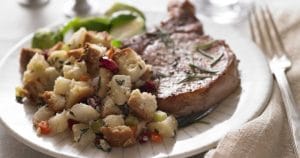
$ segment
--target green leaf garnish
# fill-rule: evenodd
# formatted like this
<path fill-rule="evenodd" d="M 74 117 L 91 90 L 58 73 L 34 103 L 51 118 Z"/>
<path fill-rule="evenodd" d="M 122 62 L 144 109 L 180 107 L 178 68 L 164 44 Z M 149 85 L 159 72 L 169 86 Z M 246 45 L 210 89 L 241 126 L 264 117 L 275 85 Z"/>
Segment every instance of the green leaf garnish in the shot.
<path fill-rule="evenodd" d="M 119 40 L 112 40 L 111 43 L 112 46 L 116 48 L 118 48 L 122 47 L 122 42 Z"/>

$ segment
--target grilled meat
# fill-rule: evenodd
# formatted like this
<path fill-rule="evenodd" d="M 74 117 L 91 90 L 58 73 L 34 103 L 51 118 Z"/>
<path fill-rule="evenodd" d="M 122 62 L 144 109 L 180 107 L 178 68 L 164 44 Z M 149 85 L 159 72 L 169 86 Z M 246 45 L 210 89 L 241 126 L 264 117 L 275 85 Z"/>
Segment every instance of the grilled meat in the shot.
<path fill-rule="evenodd" d="M 145 61 L 153 66 L 153 70 L 159 80 L 157 96 L 158 100 L 158 107 L 162 110 L 169 112 L 177 116 L 182 116 L 197 112 L 203 111 L 208 109 L 228 96 L 239 86 L 240 81 L 238 71 L 238 62 L 234 54 L 226 43 L 222 40 L 215 40 L 211 37 L 207 35 L 203 35 L 202 23 L 195 17 L 195 11 L 193 6 L 188 0 L 182 1 L 171 1 L 168 6 L 169 17 L 165 20 L 161 22 L 160 26 L 156 27 L 153 31 L 128 39 L 124 41 L 124 47 L 130 47 L 140 54 Z"/>

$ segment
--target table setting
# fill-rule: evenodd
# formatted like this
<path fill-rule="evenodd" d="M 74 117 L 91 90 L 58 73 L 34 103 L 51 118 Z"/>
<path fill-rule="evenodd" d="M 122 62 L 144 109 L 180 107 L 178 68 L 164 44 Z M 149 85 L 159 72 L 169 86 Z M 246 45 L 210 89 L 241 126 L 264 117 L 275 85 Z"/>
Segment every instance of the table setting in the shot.
<path fill-rule="evenodd" d="M 18 1 L 6 1 L 0 6 L 2 14 L 0 18 L 3 22 L 0 37 L 2 48 L 0 55 L 0 70 L 1 74 L 0 93 L 1 98 L 0 119 L 0 157 L 16 158 L 21 157 L 165 157 L 217 158 L 222 157 L 238 158 L 242 157 L 257 158 L 298 158 L 300 153 L 300 137 L 299 133 L 300 117 L 300 68 L 300 43 L 300 18 L 299 10 L 300 2 L 291 0 L 284 1 L 276 0 L 257 1 L 253 0 L 171 0 L 167 1 L 115 0 L 71 0 L 67 1 L 49 0 L 22 0 Z M 96 51 L 105 47 L 112 52 L 124 49 L 119 45 L 127 45 L 139 53 L 146 63 L 152 58 L 147 53 L 152 50 L 159 52 L 162 47 L 155 47 L 156 43 L 162 42 L 168 50 L 162 51 L 180 52 L 181 44 L 181 38 L 189 39 L 183 36 L 189 36 L 211 40 L 195 48 L 200 49 L 199 60 L 212 61 L 209 66 L 220 68 L 216 71 L 197 67 L 194 62 L 194 56 L 192 53 L 192 64 L 184 57 L 179 56 L 174 61 L 182 59 L 180 65 L 187 64 L 194 74 L 180 80 L 181 72 L 169 73 L 174 76 L 178 75 L 179 79 L 160 74 L 159 81 L 153 80 L 162 87 L 172 83 L 173 88 L 166 89 L 167 94 L 179 85 L 185 85 L 203 80 L 208 82 L 210 78 L 228 76 L 222 79 L 227 82 L 216 85 L 223 88 L 227 87 L 227 91 L 221 92 L 216 91 L 212 92 L 208 91 L 201 95 L 208 97 L 212 96 L 212 103 L 203 110 L 193 113 L 184 112 L 169 108 L 180 103 L 194 105 L 192 101 L 178 99 L 172 95 L 174 101 L 166 102 L 158 101 L 158 109 L 150 120 L 144 115 L 139 115 L 130 99 L 136 90 L 129 92 L 130 96 L 128 102 L 118 103 L 120 99 L 111 98 L 120 109 L 123 122 L 117 127 L 138 132 L 133 145 L 111 145 L 117 143 L 110 136 L 105 134 L 105 130 L 115 128 L 106 121 L 111 114 L 106 116 L 102 111 L 108 99 L 102 97 L 99 91 L 101 103 L 100 109 L 89 100 L 81 102 L 84 98 L 95 94 L 90 93 L 73 103 L 77 103 L 73 107 L 56 109 L 49 98 L 39 94 L 46 103 L 37 107 L 21 104 L 24 96 L 30 98 L 34 94 L 30 88 L 26 88 L 26 75 L 43 70 L 30 68 L 30 64 L 38 55 L 30 56 L 24 69 L 21 51 L 31 47 L 41 49 L 40 61 L 44 57 L 51 66 L 51 56 L 55 51 L 68 53 L 77 50 L 84 49 L 87 53 L 91 44 L 83 46 L 74 42 L 76 33 L 83 32 L 81 24 L 88 29 L 87 35 L 92 35 L 89 29 L 98 32 L 99 28 L 92 27 L 85 18 L 94 17 L 101 19 L 104 14 L 109 17 L 110 24 L 106 25 L 105 16 L 97 27 L 110 33 L 113 38 L 108 47 L 103 43 Z M 51 33 L 58 33 L 54 40 L 59 39 L 49 47 L 39 43 L 37 34 L 41 27 L 50 29 Z M 91 78 L 93 68 L 87 64 L 88 75 L 72 78 L 70 85 L 101 83 L 102 75 L 98 80 Z M 67 78 L 65 67 L 73 64 L 73 57 L 76 59 L 74 66 L 84 62 L 89 63 L 90 59 L 83 56 L 79 58 L 75 55 L 64 61 L 63 69 L 53 65 L 59 71 Z M 131 75 L 132 83 L 135 87 L 139 82 L 133 80 L 133 76 L 120 67 L 118 71 L 104 65 L 104 68 L 114 73 L 113 77 Z M 35 123 L 40 110 L 50 108 L 56 112 L 49 114 L 48 120 Z M 92 108 L 87 116 L 81 118 L 76 108 L 85 104 Z M 153 41 L 146 44 L 142 50 L 137 45 L 145 45 L 132 37 L 144 33 L 142 39 L 148 38 Z M 101 62 L 112 60 L 118 64 L 119 60 L 109 53 L 108 58 L 100 56 L 100 75 L 103 66 Z M 222 70 L 222 64 L 227 62 L 235 62 L 236 69 Z M 153 63 L 154 70 L 165 73 L 169 64 L 159 67 Z M 126 20 L 113 24 L 113 20 L 123 16 L 130 18 L 127 27 Z M 177 123 L 165 126 L 161 123 L 174 118 Z M 79 143 L 82 139 L 93 139 L 93 143 L 83 145 Z M 227 48 L 223 53 L 210 55 L 215 49 L 224 50 L 219 47 Z M 183 29 L 178 32 L 186 35 L 181 36 L 169 33 L 174 29 Z M 149 81 L 143 82 L 141 77 L 141 92 L 145 86 L 149 89 Z M 189 19 L 171 24 L 174 17 Z M 62 43 L 61 49 L 55 45 L 65 41 L 71 36 L 71 43 Z M 108 95 L 113 94 L 112 81 L 109 81 Z M 72 91 L 59 95 L 68 100 Z M 208 76 L 200 78 L 195 74 L 198 70 Z M 55 82 L 54 91 L 44 91 L 57 94 L 55 87 L 59 79 L 65 77 L 58 77 Z M 119 3 L 119 13 L 110 7 Z M 144 120 L 149 121 L 139 130 L 139 126 Z M 200 106 L 208 100 L 201 98 Z M 166 129 L 174 130 L 170 134 L 166 134 Z M 103 145 L 103 141 L 110 144 L 109 148 Z M 75 33 L 71 35 L 69 30 L 73 27 Z M 66 118 L 66 124 L 57 122 Z M 124 111 L 123 104 L 131 109 Z M 100 128 L 96 119 L 103 122 Z M 133 124 L 132 117 L 140 122 Z M 139 95 L 151 95 L 147 91 Z M 120 87 L 126 80 L 121 83 L 116 81 Z M 136 31 L 122 33 L 131 29 Z M 59 134 L 51 135 L 54 130 Z M 75 75 L 82 72 L 76 70 Z M 99 111 L 100 115 L 91 111 Z M 25 88 L 19 88 L 23 83 Z M 159 91 L 156 97 L 161 97 Z M 171 138 L 161 138 L 167 135 Z M 93 128 L 97 122 L 97 129 Z M 118 13 L 115 17 L 112 12 Z M 139 52 L 145 52 L 145 56 Z"/>

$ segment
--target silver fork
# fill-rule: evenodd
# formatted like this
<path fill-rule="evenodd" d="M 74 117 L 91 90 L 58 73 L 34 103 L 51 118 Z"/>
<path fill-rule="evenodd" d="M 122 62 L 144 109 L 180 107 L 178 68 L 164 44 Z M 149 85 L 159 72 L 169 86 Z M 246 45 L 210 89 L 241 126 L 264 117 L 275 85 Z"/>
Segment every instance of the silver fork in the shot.
<path fill-rule="evenodd" d="M 252 38 L 255 43 L 261 47 L 264 52 L 265 52 L 269 59 L 269 66 L 277 81 L 281 94 L 284 103 L 289 125 L 291 130 L 297 155 L 299 158 L 300 150 L 300 108 L 296 103 L 286 76 L 286 72 L 292 65 L 290 60 L 286 54 L 287 54 L 277 28 L 273 19 L 272 15 L 268 6 L 263 6 L 259 7 L 254 7 L 252 12 L 250 15 L 250 26 Z"/>

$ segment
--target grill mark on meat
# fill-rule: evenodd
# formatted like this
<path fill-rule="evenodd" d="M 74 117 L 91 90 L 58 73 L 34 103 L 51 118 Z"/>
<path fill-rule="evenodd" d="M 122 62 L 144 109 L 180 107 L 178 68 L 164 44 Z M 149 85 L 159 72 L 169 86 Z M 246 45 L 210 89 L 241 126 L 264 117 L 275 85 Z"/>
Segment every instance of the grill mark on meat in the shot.
<path fill-rule="evenodd" d="M 239 86 L 239 78 L 237 68 L 238 62 L 234 54 L 223 40 L 218 40 L 205 52 L 214 58 L 211 59 L 204 56 L 195 49 L 196 45 L 207 43 L 213 40 L 209 35 L 203 35 L 202 25 L 195 16 L 195 11 L 193 6 L 188 0 L 183 1 L 171 1 L 168 7 L 169 18 L 161 23 L 160 26 L 149 32 L 124 41 L 124 47 L 130 47 L 140 54 L 147 63 L 152 65 L 154 73 L 159 74 L 165 74 L 165 76 L 160 78 L 157 96 L 159 108 L 166 111 L 174 114 L 180 116 L 207 109 L 223 99 L 233 92 Z M 182 82 L 188 77 L 192 78 L 192 81 Z M 214 70 L 215 72 L 204 71 L 204 68 Z M 197 75 L 209 76 L 201 79 Z M 210 64 L 219 57 L 215 64 Z M 198 67 L 192 70 L 191 65 Z"/>

